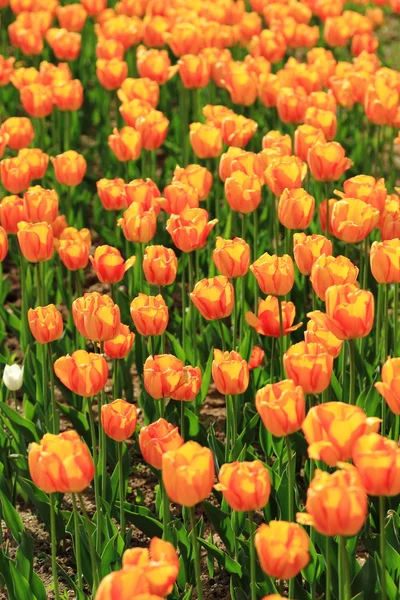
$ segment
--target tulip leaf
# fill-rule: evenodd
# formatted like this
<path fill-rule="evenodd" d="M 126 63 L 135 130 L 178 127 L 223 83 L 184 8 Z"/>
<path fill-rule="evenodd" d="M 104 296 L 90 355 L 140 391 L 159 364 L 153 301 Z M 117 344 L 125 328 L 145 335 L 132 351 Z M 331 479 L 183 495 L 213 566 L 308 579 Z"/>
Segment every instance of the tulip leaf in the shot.
<path fill-rule="evenodd" d="M 183 362 L 185 362 L 185 352 L 183 348 L 179 342 L 176 337 L 169 332 L 165 331 L 166 336 L 169 341 L 170 341 L 173 353 L 177 358 Z"/>
<path fill-rule="evenodd" d="M 368 600 L 376 600 L 381 596 L 376 590 L 377 579 L 376 574 L 375 562 L 372 556 L 369 556 L 359 572 L 355 578 L 352 583 L 352 592 L 356 594 L 368 589 Z"/>
<path fill-rule="evenodd" d="M 202 375 L 202 381 L 200 393 L 196 400 L 196 404 L 197 406 L 197 401 L 199 398 L 199 404 L 202 404 L 207 396 L 211 380 L 213 356 L 214 353 L 213 348 L 211 348 L 206 365 L 205 369 Z"/>
<path fill-rule="evenodd" d="M 14 591 L 16 598 L 27 600 L 36 600 L 31 590 L 29 583 L 21 573 L 17 569 L 14 562 L 10 562 L 10 571 L 13 582 Z"/>
<path fill-rule="evenodd" d="M 36 430 L 34 424 L 23 417 L 12 408 L 6 404 L 0 404 L 0 409 L 7 417 L 16 427 L 20 431 L 24 438 L 28 442 L 39 442 L 39 437 Z"/>
<path fill-rule="evenodd" d="M 22 477 L 18 477 L 18 483 L 24 492 L 35 507 L 41 520 L 45 523 L 48 530 L 50 530 L 50 506 L 48 496 L 42 491 L 31 481 Z M 60 512 L 56 511 L 56 528 L 57 538 L 60 539 L 64 538 L 65 528 L 64 520 Z"/>
<path fill-rule="evenodd" d="M 386 586 L 386 591 L 388 600 L 398 600 L 398 591 L 396 585 L 393 580 L 387 568 L 385 570 Z M 382 590 L 381 567 L 381 559 L 377 551 L 374 555 L 376 572 L 379 583 L 379 586 Z"/>
<path fill-rule="evenodd" d="M 126 509 L 125 511 L 126 519 L 150 538 L 155 537 L 162 537 L 163 529 L 162 524 L 153 517 L 145 514 Z M 117 509 L 119 504 L 117 501 L 116 505 Z"/>
<path fill-rule="evenodd" d="M 204 504 L 204 508 L 207 515 L 225 546 L 229 554 L 233 554 L 235 545 L 234 540 L 234 532 L 231 523 L 230 516 L 205 500 Z"/>
<path fill-rule="evenodd" d="M 89 432 L 89 426 L 88 421 L 86 417 L 83 412 L 78 410 L 71 405 L 67 404 L 59 403 L 57 405 L 59 409 L 70 421 L 73 426 L 77 431 L 81 437 L 83 437 L 88 444 L 91 444 L 91 440 Z"/>
<path fill-rule="evenodd" d="M 219 565 L 225 569 L 228 573 L 239 575 L 239 577 L 242 577 L 242 570 L 241 565 L 224 552 L 208 542 L 204 538 L 199 538 L 200 544 L 215 558 Z"/>
<path fill-rule="evenodd" d="M 24 526 L 21 518 L 18 512 L 11 503 L 5 495 L 1 489 L 0 491 L 0 496 L 1 508 L 2 516 L 7 526 L 10 530 L 15 540 L 19 543 L 23 534 L 24 530 Z"/>

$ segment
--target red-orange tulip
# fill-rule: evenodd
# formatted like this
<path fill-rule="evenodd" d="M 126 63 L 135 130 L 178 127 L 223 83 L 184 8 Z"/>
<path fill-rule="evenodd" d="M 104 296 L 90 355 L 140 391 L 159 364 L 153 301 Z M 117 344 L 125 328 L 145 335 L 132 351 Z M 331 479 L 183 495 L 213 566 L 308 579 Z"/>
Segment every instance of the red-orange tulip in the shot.
<path fill-rule="evenodd" d="M 115 284 L 122 280 L 126 271 L 134 265 L 136 261 L 136 257 L 131 257 L 124 261 L 119 250 L 118 249 L 107 245 L 99 246 L 95 249 L 94 256 L 90 256 L 90 260 L 99 280 L 104 283 Z"/>
<path fill-rule="evenodd" d="M 83 103 L 83 88 L 81 82 L 77 80 L 66 81 L 57 83 L 52 87 L 54 103 L 61 111 L 75 111 L 80 109 Z"/>
<path fill-rule="evenodd" d="M 0 162 L 0 170 L 1 182 L 5 189 L 13 194 L 17 194 L 28 188 L 32 179 L 30 166 L 27 160 L 19 157 L 4 159 Z"/>
<path fill-rule="evenodd" d="M 196 284 L 193 290 L 190 294 L 190 298 L 203 317 L 207 320 L 213 320 L 225 318 L 231 314 L 234 306 L 234 290 L 233 286 L 229 281 L 227 277 L 222 275 L 207 279 L 203 279 Z"/>
<path fill-rule="evenodd" d="M 289 579 L 296 576 L 309 562 L 310 558 L 308 550 L 309 548 L 309 539 L 305 531 L 297 524 L 284 521 L 272 521 L 268 524 L 262 524 L 256 532 L 254 541 L 262 570 L 271 577 L 278 579 Z"/>
<path fill-rule="evenodd" d="M 248 364 L 249 371 L 250 371 L 257 368 L 262 365 L 265 355 L 264 351 L 258 346 L 253 346 L 252 352 Z"/>
<path fill-rule="evenodd" d="M 110 148 L 114 153 L 116 157 L 120 162 L 124 162 L 138 159 L 140 155 L 142 147 L 142 138 L 140 133 L 132 127 L 127 126 L 118 131 L 115 127 L 108 139 L 108 144 Z"/>
<path fill-rule="evenodd" d="M 162 457 L 165 452 L 177 449 L 183 445 L 184 441 L 179 433 L 178 428 L 167 422 L 163 418 L 147 426 L 141 428 L 139 436 L 139 446 L 145 461 L 155 468 L 160 470 L 162 465 Z"/>
<path fill-rule="evenodd" d="M 96 74 L 101 85 L 107 90 L 114 90 L 120 87 L 128 75 L 128 66 L 126 62 L 117 58 L 113 58 L 109 60 L 103 59 L 98 59 L 96 62 Z"/>
<path fill-rule="evenodd" d="M 63 28 L 52 28 L 47 31 L 46 39 L 53 51 L 57 59 L 60 60 L 72 61 L 78 58 L 81 48 L 81 34 L 79 33 L 69 31 Z"/>
<path fill-rule="evenodd" d="M 158 148 L 163 144 L 168 132 L 169 121 L 161 111 L 153 110 L 146 115 L 139 116 L 136 122 L 136 128 L 141 134 L 143 147 L 147 150 L 154 150 Z"/>
<path fill-rule="evenodd" d="M 113 210 L 118 211 L 127 208 L 128 204 L 127 194 L 126 193 L 124 180 L 120 178 L 116 178 L 112 180 L 102 179 L 96 182 L 97 192 L 100 200 L 103 206 L 106 210 Z"/>
<path fill-rule="evenodd" d="M 333 368 L 333 358 L 321 344 L 313 343 L 300 342 L 289 347 L 283 357 L 283 362 L 287 377 L 293 380 L 295 384 L 302 387 L 305 394 L 321 394 L 329 385 Z"/>
<path fill-rule="evenodd" d="M 83 350 L 79 350 L 70 355 L 64 356 L 56 360 L 54 364 L 54 370 L 56 375 L 65 386 L 76 394 L 86 397 L 94 396 L 102 390 L 106 384 L 108 376 L 108 369 L 107 364 L 103 356 L 99 354 L 89 353 Z"/>
<path fill-rule="evenodd" d="M 258 459 L 251 462 L 236 462 L 222 465 L 218 477 L 219 483 L 213 487 L 222 493 L 225 499 L 231 508 L 236 511 L 251 511 L 264 508 L 268 502 L 271 490 L 271 486 L 268 469 Z"/>
<path fill-rule="evenodd" d="M 87 165 L 85 158 L 80 154 L 73 150 L 69 150 L 50 159 L 54 168 L 57 181 L 61 184 L 72 187 L 79 185 L 82 181 L 86 173 Z"/>
<path fill-rule="evenodd" d="M 63 330 L 63 322 L 61 313 L 56 308 L 54 304 L 43 307 L 38 307 L 34 309 L 29 309 L 28 314 L 28 321 L 31 332 L 36 341 L 41 344 L 49 343 L 58 339 L 62 336 Z"/>
<path fill-rule="evenodd" d="M 154 236 L 156 232 L 157 220 L 155 209 L 152 206 L 149 210 L 145 210 L 141 204 L 137 203 L 133 203 L 123 214 L 122 218 L 117 221 L 117 225 L 121 227 L 127 240 L 135 242 L 148 243 Z"/>
<path fill-rule="evenodd" d="M 151 336 L 163 334 L 168 324 L 169 317 L 167 305 L 161 295 L 153 296 L 148 296 L 140 292 L 137 297 L 132 300 L 130 307 L 131 316 L 136 328 L 141 335 Z"/>
<path fill-rule="evenodd" d="M 86 268 L 89 261 L 89 249 L 86 243 L 79 239 L 75 240 L 65 239 L 66 240 L 61 239 L 59 240 L 55 240 L 55 246 L 62 262 L 68 270 L 75 271 Z"/>
<path fill-rule="evenodd" d="M 26 221 L 23 199 L 16 195 L 4 196 L 0 203 L 0 222 L 6 232 L 9 233 L 16 234 L 18 230 L 18 223 L 21 221 Z"/>
<path fill-rule="evenodd" d="M 61 27 L 70 31 L 76 32 L 80 32 L 83 28 L 87 17 L 87 13 L 84 7 L 80 4 L 73 4 L 69 5 L 63 6 L 58 6 L 56 10 L 56 15 Z"/>
<path fill-rule="evenodd" d="M 160 203 L 163 208 L 169 215 L 173 214 L 180 215 L 185 209 L 198 208 L 199 204 L 199 199 L 196 191 L 192 186 L 179 182 L 175 181 L 165 187 L 164 192 L 164 200 L 160 202 Z"/>
<path fill-rule="evenodd" d="M 26 220 L 32 223 L 35 223 L 45 221 L 51 224 L 56 219 L 58 212 L 58 196 L 55 190 L 47 190 L 38 185 L 37 186 L 31 187 L 24 193 L 24 209 Z"/>
<path fill-rule="evenodd" d="M 44 85 L 39 83 L 34 83 L 23 87 L 20 91 L 21 102 L 24 109 L 30 116 L 37 118 L 43 118 L 49 115 L 53 110 L 54 104 L 53 95 L 50 87 Z"/>
<path fill-rule="evenodd" d="M 6 256 L 8 252 L 8 242 L 7 233 L 4 228 L 0 226 L 0 263 L 3 262 L 3 261 Z"/>
<path fill-rule="evenodd" d="M 35 134 L 31 120 L 26 117 L 10 117 L 1 123 L 0 132 L 8 135 L 7 144 L 12 150 L 19 150 L 28 147 L 33 141 Z"/>
<path fill-rule="evenodd" d="M 260 300 L 258 306 L 258 317 L 252 312 L 246 312 L 246 321 L 259 335 L 271 336 L 276 338 L 280 337 L 280 329 L 279 306 L 278 298 L 274 296 L 269 296 L 264 300 Z M 291 302 L 282 301 L 282 336 L 287 335 L 299 328 L 302 324 L 293 325 L 296 312 L 295 305 Z"/>

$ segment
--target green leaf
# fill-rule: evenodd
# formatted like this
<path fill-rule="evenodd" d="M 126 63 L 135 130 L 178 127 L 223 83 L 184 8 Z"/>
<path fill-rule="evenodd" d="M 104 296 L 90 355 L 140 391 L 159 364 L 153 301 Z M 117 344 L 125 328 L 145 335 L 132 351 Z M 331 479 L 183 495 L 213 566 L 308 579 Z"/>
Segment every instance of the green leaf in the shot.
<path fill-rule="evenodd" d="M 398 591 L 394 582 L 388 570 L 385 568 L 386 586 L 386 591 L 388 600 L 398 600 Z M 376 552 L 374 555 L 375 561 L 376 573 L 379 581 L 379 585 L 382 590 L 382 581 L 381 577 L 382 573 L 381 560 L 379 554 Z"/>
<path fill-rule="evenodd" d="M 0 498 L 2 513 L 3 518 L 7 526 L 10 530 L 15 540 L 20 543 L 24 530 L 24 526 L 21 518 L 18 512 L 11 503 L 2 491 L 0 489 Z"/>
<path fill-rule="evenodd" d="M 200 405 L 204 401 L 208 393 L 209 388 L 211 380 L 212 369 L 213 355 L 213 348 L 211 348 L 209 356 L 206 365 L 205 369 L 202 375 L 202 381 L 201 388 L 199 396 L 200 400 Z"/>
<path fill-rule="evenodd" d="M 153 517 L 145 514 L 141 514 L 138 512 L 134 512 L 131 510 L 125 509 L 126 519 L 150 538 L 155 537 L 162 537 L 163 529 L 162 524 Z M 117 502 L 116 507 L 119 511 L 119 502 Z"/>
<path fill-rule="evenodd" d="M 185 352 L 181 345 L 178 341 L 176 337 L 169 332 L 165 331 L 166 336 L 169 341 L 170 341 L 173 352 L 174 355 L 183 362 L 185 362 Z"/>
<path fill-rule="evenodd" d="M 235 546 L 234 539 L 234 532 L 231 524 L 230 515 L 224 512 L 208 502 L 206 500 L 203 504 L 205 511 L 207 515 L 230 555 L 233 555 Z"/>
<path fill-rule="evenodd" d="M 39 437 L 36 429 L 33 423 L 29 421 L 23 417 L 12 408 L 5 404 L 0 404 L 0 409 L 6 416 L 15 426 L 21 433 L 21 434 L 28 443 L 33 442 L 39 442 Z"/>
<path fill-rule="evenodd" d="M 376 573 L 375 562 L 372 556 L 369 556 L 361 569 L 355 578 L 352 583 L 352 589 L 353 593 L 357 594 L 364 591 L 364 590 L 368 590 L 368 600 L 377 600 L 380 596 L 380 594 L 376 592 L 376 586 L 377 580 Z"/>
<path fill-rule="evenodd" d="M 199 539 L 200 544 L 215 558 L 219 565 L 225 569 L 228 573 L 240 575 L 238 576 L 242 578 L 242 569 L 239 563 L 234 560 L 230 556 L 219 549 L 202 538 Z"/>

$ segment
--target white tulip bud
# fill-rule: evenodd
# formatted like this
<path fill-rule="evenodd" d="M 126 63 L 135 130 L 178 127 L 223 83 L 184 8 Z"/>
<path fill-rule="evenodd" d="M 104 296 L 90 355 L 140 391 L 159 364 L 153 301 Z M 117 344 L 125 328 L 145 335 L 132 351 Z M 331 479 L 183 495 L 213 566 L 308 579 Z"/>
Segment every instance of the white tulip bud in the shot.
<path fill-rule="evenodd" d="M 24 366 L 20 367 L 17 363 L 12 365 L 6 365 L 4 369 L 3 376 L 3 381 L 6 387 L 11 391 L 15 391 L 19 390 L 22 386 L 23 382 L 23 378 Z"/>

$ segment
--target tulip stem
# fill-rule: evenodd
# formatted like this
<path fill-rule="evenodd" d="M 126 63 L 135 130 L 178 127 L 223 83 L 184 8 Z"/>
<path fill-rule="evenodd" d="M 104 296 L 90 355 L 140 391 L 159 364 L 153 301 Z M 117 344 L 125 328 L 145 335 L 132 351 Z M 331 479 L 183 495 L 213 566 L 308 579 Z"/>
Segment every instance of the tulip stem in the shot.
<path fill-rule="evenodd" d="M 197 596 L 198 600 L 203 600 L 203 593 L 201 581 L 200 551 L 199 544 L 197 536 L 196 523 L 195 509 L 192 505 L 189 510 L 190 510 L 190 515 L 192 527 L 193 550 L 194 552 L 195 576 L 196 578 Z"/>
<path fill-rule="evenodd" d="M 351 600 L 350 577 L 348 560 L 346 546 L 346 541 L 344 536 L 339 536 L 339 550 L 341 567 L 342 579 L 339 586 L 340 592 L 340 600 Z"/>
<path fill-rule="evenodd" d="M 183 167 L 187 167 L 189 160 L 189 135 L 188 112 L 188 91 L 181 82 L 179 87 L 180 89 L 179 99 L 180 109 L 181 130 L 182 134 L 181 135 L 182 153 Z"/>
<path fill-rule="evenodd" d="M 381 569 L 381 600 L 386 600 L 387 596 L 386 585 L 386 552 L 385 519 L 385 496 L 381 495 L 379 498 L 379 511 L 380 533 L 380 547 Z"/>
<path fill-rule="evenodd" d="M 285 441 L 287 450 L 288 464 L 288 488 L 289 486 L 288 495 L 289 517 L 289 521 L 292 522 L 294 521 L 294 492 L 293 469 L 293 457 L 292 453 L 290 437 L 285 435 Z"/>
<path fill-rule="evenodd" d="M 119 392 L 118 371 L 118 359 L 114 359 L 113 362 L 113 398 L 114 400 L 119 398 Z"/>
<path fill-rule="evenodd" d="M 251 600 L 256 600 L 257 596 L 256 583 L 256 557 L 254 541 L 254 515 L 253 511 L 249 511 L 248 515 L 249 519 L 249 534 L 250 556 L 250 580 L 251 596 Z"/>
<path fill-rule="evenodd" d="M 170 503 L 169 498 L 164 485 L 163 486 L 162 478 L 160 478 L 160 485 L 162 494 L 163 510 L 163 539 L 167 541 L 168 533 L 168 527 L 170 520 Z"/>
<path fill-rule="evenodd" d="M 398 346 L 398 330 L 399 308 L 399 286 L 397 282 L 394 286 L 394 338 L 393 347 L 394 351 L 392 355 L 397 356 Z"/>
<path fill-rule="evenodd" d="M 181 401 L 181 425 L 180 429 L 181 429 L 180 433 L 183 440 L 185 441 L 185 433 L 186 435 L 185 428 L 185 405 L 184 401 Z"/>
<path fill-rule="evenodd" d="M 236 348 L 236 344 L 237 322 L 237 311 L 238 313 L 236 300 L 237 290 L 237 278 L 233 279 L 234 295 L 235 296 L 232 317 L 232 348 L 235 352 Z"/>
<path fill-rule="evenodd" d="M 389 285 L 385 283 L 384 290 L 384 307 L 383 311 L 384 325 L 384 335 L 383 352 L 382 361 L 384 362 L 387 360 L 388 356 L 389 342 L 388 344 L 389 324 L 388 310 L 389 308 Z M 385 430 L 382 428 L 383 435 Z"/>
<path fill-rule="evenodd" d="M 91 435 L 92 447 L 92 452 L 93 460 L 95 468 L 94 479 L 94 486 L 95 500 L 97 515 L 96 523 L 97 527 L 96 532 L 96 549 L 99 550 L 101 537 L 100 532 L 100 495 L 98 473 L 98 458 L 96 442 L 96 435 L 94 418 L 92 406 L 92 398 L 88 398 L 88 404 L 89 422 Z"/>
<path fill-rule="evenodd" d="M 50 523 L 51 545 L 51 553 L 52 565 L 53 579 L 55 598 L 57 600 L 59 600 L 59 589 L 57 567 L 56 551 L 57 551 L 56 545 L 57 545 L 56 539 L 57 539 L 56 531 L 55 512 L 55 496 L 52 492 L 49 496 L 50 496 Z"/>
<path fill-rule="evenodd" d="M 273 383 L 274 375 L 274 359 L 275 355 L 276 339 L 275 337 L 272 337 L 272 343 L 270 359 L 270 382 L 268 383 L 272 384 Z"/>
<path fill-rule="evenodd" d="M 355 353 L 354 340 L 350 339 L 348 341 L 350 361 L 350 372 L 349 395 L 349 405 L 355 405 L 355 376 L 356 378 L 355 369 Z"/>
<path fill-rule="evenodd" d="M 259 224 L 258 216 L 258 212 L 256 208 L 253 214 L 254 242 L 254 261 L 258 260 L 257 259 L 258 253 L 258 222 Z M 259 289 L 257 280 L 258 279 L 254 278 L 254 311 L 257 312 L 258 304 L 258 293 Z"/>
<path fill-rule="evenodd" d="M 281 379 L 285 378 L 284 377 L 284 373 L 283 360 L 284 349 L 283 344 L 284 344 L 283 325 L 282 303 L 281 297 L 277 296 L 278 303 L 279 317 L 280 339 L 280 355 L 281 353 L 280 359 Z"/>
<path fill-rule="evenodd" d="M 74 537 L 75 535 L 74 544 L 75 558 L 76 562 L 77 572 L 77 577 L 78 589 L 83 593 L 83 577 L 82 572 L 81 549 L 79 529 L 79 517 L 75 493 L 72 493 L 73 510 L 74 526 Z"/>
<path fill-rule="evenodd" d="M 197 347 L 196 324 L 196 317 L 195 308 L 193 302 L 190 302 L 189 311 L 190 309 L 190 321 L 192 333 L 192 339 L 194 358 L 194 366 L 196 366 L 198 357 Z M 188 253 L 189 271 L 189 291 L 192 292 L 194 287 L 194 268 L 193 261 L 192 252 Z"/>
<path fill-rule="evenodd" d="M 183 262 L 182 269 L 182 280 L 181 284 L 182 298 L 182 347 L 186 353 L 186 284 L 185 275 L 186 277 L 185 261 L 181 261 Z"/>
<path fill-rule="evenodd" d="M 24 259 L 19 243 L 18 245 L 19 254 L 20 260 L 20 273 L 21 299 L 21 320 L 22 324 L 21 331 L 21 344 L 23 352 L 25 353 L 28 341 L 29 333 L 29 328 L 27 318 L 27 304 L 28 306 L 27 297 L 25 269 Z"/>
<path fill-rule="evenodd" d="M 325 600 L 331 600 L 331 588 L 332 575 L 331 552 L 331 546 L 330 548 L 331 541 L 330 537 L 326 536 L 325 552 L 326 574 L 326 591 Z"/>
<path fill-rule="evenodd" d="M 119 479 L 119 488 L 120 510 L 120 534 L 124 541 L 125 533 L 125 515 L 124 504 L 125 500 L 124 485 L 124 480 L 123 457 L 123 442 L 117 444 L 118 450 L 118 457 Z"/>
<path fill-rule="evenodd" d="M 226 350 L 225 338 L 224 337 L 222 323 L 220 319 L 217 320 L 220 332 L 221 342 L 222 347 L 222 351 L 225 352 Z"/>
<path fill-rule="evenodd" d="M 47 345 L 48 360 L 50 375 L 50 392 L 51 396 L 52 418 L 52 433 L 59 434 L 59 421 L 57 412 L 56 407 L 55 395 L 54 378 L 54 371 L 51 345 L 50 341 Z"/>
<path fill-rule="evenodd" d="M 326 216 L 325 231 L 325 235 L 328 240 L 330 239 L 329 236 L 330 215 L 329 212 L 329 186 L 328 182 L 325 182 L 325 186 L 326 206 Z"/>
<path fill-rule="evenodd" d="M 81 493 L 78 493 L 78 497 L 84 517 L 85 526 L 87 535 L 92 568 L 93 586 L 93 597 L 95 593 L 99 584 L 97 560 L 90 529 L 90 520 L 87 512 L 85 506 L 83 498 Z"/>

